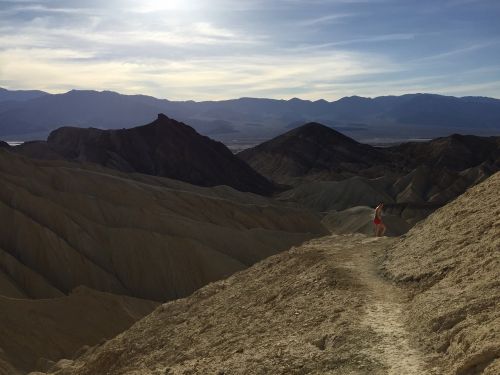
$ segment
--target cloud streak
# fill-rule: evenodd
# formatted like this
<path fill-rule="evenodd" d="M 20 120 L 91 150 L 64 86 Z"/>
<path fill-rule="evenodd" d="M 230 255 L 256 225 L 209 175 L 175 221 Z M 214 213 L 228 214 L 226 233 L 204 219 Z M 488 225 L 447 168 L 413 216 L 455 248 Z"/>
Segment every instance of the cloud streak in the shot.
<path fill-rule="evenodd" d="M 0 84 L 9 88 L 36 88 L 58 93 L 72 88 L 111 89 L 126 93 L 144 93 L 172 99 L 216 99 L 247 96 L 265 96 L 279 98 L 298 96 L 311 99 L 334 99 L 343 95 L 396 92 L 453 90 L 455 84 L 458 91 L 485 89 L 489 95 L 500 96 L 496 84 L 486 86 L 485 82 L 497 82 L 499 71 L 486 68 L 496 65 L 500 58 L 497 45 L 500 41 L 500 32 L 495 27 L 498 14 L 491 5 L 482 13 L 483 6 L 468 12 L 460 11 L 466 5 L 456 1 L 447 8 L 449 12 L 445 18 L 430 0 L 422 0 L 422 7 L 434 8 L 433 12 L 423 15 L 414 6 L 391 0 L 370 1 L 358 0 L 204 0 L 172 0 L 167 2 L 158 0 L 110 0 L 106 2 L 87 0 L 72 2 L 57 0 L 38 1 L 0 1 Z M 455 77 L 462 77 L 463 82 L 457 82 Z"/>

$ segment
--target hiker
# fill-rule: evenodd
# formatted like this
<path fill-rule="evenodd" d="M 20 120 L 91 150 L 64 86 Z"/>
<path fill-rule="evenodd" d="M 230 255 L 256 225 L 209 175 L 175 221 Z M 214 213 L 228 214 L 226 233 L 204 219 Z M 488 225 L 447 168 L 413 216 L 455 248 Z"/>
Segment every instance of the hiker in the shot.
<path fill-rule="evenodd" d="M 384 236 L 386 229 L 387 229 L 385 225 L 382 221 L 382 211 L 384 207 L 384 203 L 380 203 L 375 209 L 373 222 L 375 226 L 375 236 L 378 237 Z"/>

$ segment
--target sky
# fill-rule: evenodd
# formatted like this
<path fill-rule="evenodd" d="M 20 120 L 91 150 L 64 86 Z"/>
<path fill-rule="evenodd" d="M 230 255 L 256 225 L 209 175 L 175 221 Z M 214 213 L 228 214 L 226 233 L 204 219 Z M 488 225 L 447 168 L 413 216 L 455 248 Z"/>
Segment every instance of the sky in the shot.
<path fill-rule="evenodd" d="M 174 100 L 215 100 L 244 97 L 291 98 L 334 100 L 344 96 L 373 96 L 426 92 L 457 96 L 476 95 L 500 98 L 500 0 L 165 0 L 92 0 L 72 1 L 52 0 L 32 1 L 28 0 L 0 1 L 0 86 L 9 89 L 38 89 L 54 93 L 77 89 L 111 90 L 127 94 L 144 94 Z"/>

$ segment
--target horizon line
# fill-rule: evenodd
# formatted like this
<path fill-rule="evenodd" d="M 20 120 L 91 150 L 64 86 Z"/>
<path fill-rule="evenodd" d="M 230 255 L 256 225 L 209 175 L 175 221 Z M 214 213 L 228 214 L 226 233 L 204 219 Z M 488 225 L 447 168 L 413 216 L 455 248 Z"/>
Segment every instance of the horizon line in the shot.
<path fill-rule="evenodd" d="M 184 100 L 164 98 L 142 93 L 123 93 L 112 90 L 85 89 L 75 88 L 64 91 L 48 91 L 34 88 L 32 89 L 13 89 L 0 86 L 0 90 L 4 90 L 12 92 L 33 91 L 38 91 L 50 95 L 62 95 L 67 94 L 73 91 L 81 92 L 112 93 L 124 96 L 145 96 L 154 98 L 160 100 L 166 100 L 172 102 L 194 102 L 198 103 L 209 102 L 221 102 L 226 101 L 247 99 L 285 101 L 298 100 L 312 103 L 325 101 L 331 103 L 347 98 L 356 98 L 369 99 L 371 100 L 384 97 L 398 97 L 414 95 L 431 95 L 461 99 L 466 98 L 485 98 L 497 100 L 500 100 L 500 98 L 483 95 L 465 95 L 461 96 L 447 95 L 434 92 L 410 92 L 398 95 L 393 94 L 373 96 L 353 95 L 348 95 L 342 96 L 336 99 L 330 100 L 324 98 L 318 99 L 304 99 L 296 96 L 288 98 L 257 97 L 247 96 L 236 97 L 224 99 L 201 100 L 191 99 Z"/>

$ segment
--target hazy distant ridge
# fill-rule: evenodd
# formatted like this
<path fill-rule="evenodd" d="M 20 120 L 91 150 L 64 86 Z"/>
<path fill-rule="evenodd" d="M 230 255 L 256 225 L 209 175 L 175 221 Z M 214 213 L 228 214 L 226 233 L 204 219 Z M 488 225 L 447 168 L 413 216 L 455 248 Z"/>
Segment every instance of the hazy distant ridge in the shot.
<path fill-rule="evenodd" d="M 486 97 L 455 97 L 430 94 L 411 94 L 399 96 L 383 96 L 375 98 L 347 97 L 331 102 L 324 100 L 312 101 L 297 99 L 283 100 L 248 98 L 218 101 L 171 101 L 143 95 L 124 95 L 109 91 L 85 91 L 73 90 L 63 94 L 49 94 L 38 91 L 11 91 L 0 89 L 0 137 L 13 136 L 26 139 L 43 138 L 52 130 L 62 126 L 96 127 L 106 129 L 125 128 L 148 122 L 150 118 L 160 112 L 189 124 L 201 133 L 223 140 L 238 138 L 269 138 L 308 121 L 317 121 L 336 128 L 357 139 L 411 137 L 433 137 L 457 132 L 479 134 L 498 134 L 500 130 L 500 100 Z"/>

